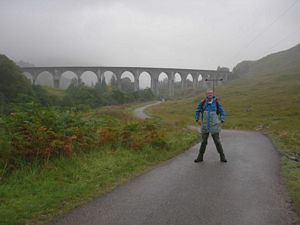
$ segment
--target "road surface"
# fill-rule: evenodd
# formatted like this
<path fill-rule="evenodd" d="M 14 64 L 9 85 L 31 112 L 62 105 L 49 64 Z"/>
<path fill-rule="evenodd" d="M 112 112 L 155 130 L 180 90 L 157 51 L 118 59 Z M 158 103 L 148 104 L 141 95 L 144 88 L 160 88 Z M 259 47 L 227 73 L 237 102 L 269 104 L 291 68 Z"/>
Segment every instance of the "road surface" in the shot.
<path fill-rule="evenodd" d="M 69 213 L 57 219 L 53 224 L 58 225 L 66 224 L 103 225 L 236 225 L 281 225 L 298 224 L 296 215 L 291 211 L 289 201 L 280 179 L 280 157 L 267 137 L 257 132 L 249 132 L 225 130 L 221 132 L 221 137 L 228 164 L 221 163 L 211 137 L 202 163 L 194 163 L 200 144 L 195 145 L 184 153 L 171 160 L 161 164 L 150 171 L 133 179 L 126 184 L 118 187 L 111 192 L 75 209 Z"/>
<path fill-rule="evenodd" d="M 159 101 L 151 104 L 149 104 L 148 105 L 135 109 L 133 112 L 133 113 L 135 116 L 136 117 L 142 119 L 144 119 L 151 118 L 151 117 L 144 113 L 146 112 L 144 112 L 145 108 L 147 108 L 161 103 L 161 101 Z"/>

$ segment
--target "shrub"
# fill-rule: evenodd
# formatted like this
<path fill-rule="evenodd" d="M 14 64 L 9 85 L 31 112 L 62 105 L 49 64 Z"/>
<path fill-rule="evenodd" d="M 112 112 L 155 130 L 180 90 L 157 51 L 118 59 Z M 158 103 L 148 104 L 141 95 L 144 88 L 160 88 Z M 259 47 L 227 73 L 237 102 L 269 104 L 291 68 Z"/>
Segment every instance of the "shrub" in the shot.
<path fill-rule="evenodd" d="M 4 99 L 5 103 L 15 100 L 19 94 L 25 93 L 28 94 L 31 92 L 31 86 L 30 82 L 22 73 L 19 67 L 11 60 L 4 55 L 0 55 L 0 93 Z"/>
<path fill-rule="evenodd" d="M 9 115 L 1 120 L 1 133 L 0 144 L 1 148 L 0 153 L 1 167 L 3 168 L 10 164 L 10 168 L 18 167 L 18 161 L 20 160 L 24 162 L 42 161 L 46 163 L 48 162 L 49 158 L 59 155 L 65 155 L 69 157 L 76 151 L 84 151 L 88 150 L 97 144 L 96 125 L 93 121 L 84 121 L 80 114 L 68 110 L 63 111 L 53 108 L 44 108 L 30 103 L 28 107 L 23 107 L 23 111 L 18 111 Z"/>
<path fill-rule="evenodd" d="M 145 149 L 167 149 L 168 145 L 161 130 L 160 126 L 157 122 L 135 120 L 131 119 L 122 111 L 122 107 L 113 107 L 115 110 L 104 110 L 95 114 L 88 111 L 88 113 L 77 112 L 77 109 L 71 110 L 63 110 L 53 107 L 46 108 L 35 103 L 28 103 L 21 105 L 15 105 L 11 114 L 1 118 L 0 123 L 0 165 L 3 174 L 18 168 L 24 165 L 34 163 L 47 164 L 49 159 L 58 156 L 63 156 L 70 157 L 75 153 L 83 153 L 93 149 L 98 149 L 104 146 L 115 148 L 127 149 L 137 151 L 142 151 Z"/>
<path fill-rule="evenodd" d="M 0 133 L 0 167 L 2 171 L 2 174 L 0 174 L 0 178 L 7 170 L 11 170 L 12 168 L 12 162 L 15 161 L 15 154 L 14 149 L 11 143 L 10 138 L 4 131 L 3 126 L 4 122 L 0 117 L 0 128 L 1 126 Z"/>
<path fill-rule="evenodd" d="M 163 133 L 159 130 L 159 124 L 155 123 L 155 122 L 134 120 L 120 121 L 116 124 L 113 124 L 113 121 L 104 125 L 99 132 L 99 141 L 101 145 L 109 145 L 113 147 L 120 147 L 136 151 L 142 151 L 147 148 L 158 149 L 168 149 L 168 144 L 165 140 Z"/>

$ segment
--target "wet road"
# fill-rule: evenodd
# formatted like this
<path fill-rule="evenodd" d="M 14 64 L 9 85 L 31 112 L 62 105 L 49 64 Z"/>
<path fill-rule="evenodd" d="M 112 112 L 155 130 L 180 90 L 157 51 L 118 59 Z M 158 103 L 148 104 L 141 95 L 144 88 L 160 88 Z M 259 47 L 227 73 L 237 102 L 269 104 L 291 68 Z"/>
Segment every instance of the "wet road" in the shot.
<path fill-rule="evenodd" d="M 198 152 L 199 144 L 194 146 L 184 153 L 160 165 L 148 172 L 131 180 L 127 184 L 120 186 L 111 192 L 88 203 L 57 219 L 53 224 L 116 225 L 237 225 L 282 225 L 297 224 L 296 217 L 290 209 L 289 201 L 281 183 L 279 175 L 279 168 L 280 158 L 268 138 L 258 132 L 246 132 L 225 130 L 221 132 L 221 138 L 228 163 L 221 163 L 211 137 L 204 157 L 204 162 L 197 164 L 193 162 Z"/>
<path fill-rule="evenodd" d="M 153 103 L 145 106 L 143 107 L 138 108 L 133 111 L 133 113 L 135 116 L 136 117 L 142 119 L 152 118 L 150 116 L 146 115 L 144 111 L 146 107 L 147 108 L 161 103 L 160 101 L 157 102 Z"/>

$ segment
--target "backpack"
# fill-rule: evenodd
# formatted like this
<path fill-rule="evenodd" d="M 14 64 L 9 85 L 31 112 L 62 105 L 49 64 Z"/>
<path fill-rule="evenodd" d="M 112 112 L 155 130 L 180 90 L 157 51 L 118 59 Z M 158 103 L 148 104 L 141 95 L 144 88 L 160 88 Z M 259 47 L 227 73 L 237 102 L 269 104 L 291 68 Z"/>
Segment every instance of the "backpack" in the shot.
<path fill-rule="evenodd" d="M 219 107 L 219 103 L 218 98 L 215 99 L 216 107 L 216 114 L 219 115 L 220 114 Z M 202 102 L 201 106 L 201 110 L 202 114 L 203 114 L 205 103 L 206 105 L 206 97 Z"/>

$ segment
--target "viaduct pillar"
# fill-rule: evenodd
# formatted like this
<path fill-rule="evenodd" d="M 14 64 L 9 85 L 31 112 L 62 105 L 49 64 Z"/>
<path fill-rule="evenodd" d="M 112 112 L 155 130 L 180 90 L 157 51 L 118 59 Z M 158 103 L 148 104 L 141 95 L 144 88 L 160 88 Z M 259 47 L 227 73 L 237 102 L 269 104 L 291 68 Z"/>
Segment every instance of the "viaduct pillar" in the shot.
<path fill-rule="evenodd" d="M 121 79 L 121 73 L 118 71 L 116 71 L 115 74 L 117 78 L 117 86 L 119 90 L 122 90 Z"/>
<path fill-rule="evenodd" d="M 159 95 L 158 79 L 158 75 L 160 75 L 156 72 L 152 72 L 152 74 L 150 74 L 151 78 L 151 89 L 153 93 L 157 96 Z"/>
<path fill-rule="evenodd" d="M 138 70 L 136 72 L 135 70 L 134 79 L 134 91 L 138 91 L 139 89 L 139 76 L 140 74 Z"/>
<path fill-rule="evenodd" d="M 96 73 L 97 79 L 97 83 L 101 84 L 102 82 L 102 74 L 101 69 L 97 69 Z"/>
<path fill-rule="evenodd" d="M 60 87 L 60 79 L 61 75 L 60 71 L 59 71 L 56 69 L 55 68 L 52 74 L 53 76 L 53 87 L 57 89 Z"/>
<path fill-rule="evenodd" d="M 168 75 L 168 84 L 169 92 L 169 96 L 174 96 L 174 72 L 170 72 Z"/>
<path fill-rule="evenodd" d="M 187 84 L 186 80 L 187 78 L 187 74 L 183 74 L 182 72 L 181 77 L 181 84 L 182 90 L 186 89 Z"/>
<path fill-rule="evenodd" d="M 197 74 L 192 74 L 193 82 L 193 88 L 196 89 L 197 87 L 198 79 Z"/>
<path fill-rule="evenodd" d="M 32 76 L 32 81 L 33 85 L 36 85 L 36 81 L 38 76 L 38 72 L 37 71 L 33 71 L 31 72 Z"/>

